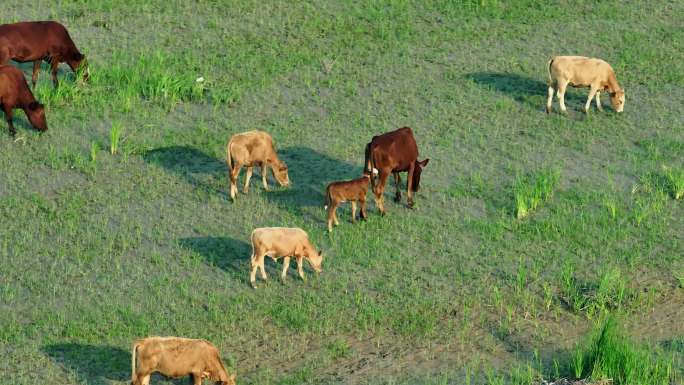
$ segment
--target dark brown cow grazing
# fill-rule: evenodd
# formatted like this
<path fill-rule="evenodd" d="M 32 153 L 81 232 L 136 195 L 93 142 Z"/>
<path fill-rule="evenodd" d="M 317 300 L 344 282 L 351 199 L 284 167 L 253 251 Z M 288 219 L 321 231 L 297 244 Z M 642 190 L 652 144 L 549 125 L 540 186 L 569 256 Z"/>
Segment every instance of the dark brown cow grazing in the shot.
<path fill-rule="evenodd" d="M 66 62 L 75 73 L 80 69 L 83 71 L 83 80 L 87 80 L 89 76 L 87 61 L 84 55 L 78 50 L 65 27 L 61 24 L 53 21 L 40 21 L 36 22 L 23 22 L 0 25 L 0 64 L 6 64 L 11 60 L 18 62 L 33 62 L 32 85 L 35 86 L 40 65 L 43 60 L 47 61 L 51 66 L 51 73 L 54 86 L 58 87 L 57 72 L 59 63 Z"/>
<path fill-rule="evenodd" d="M 370 173 L 365 172 L 362 177 L 349 181 L 344 181 L 332 182 L 327 186 L 325 200 L 326 200 L 325 207 L 328 211 L 328 219 L 327 223 L 329 232 L 332 232 L 332 224 L 334 220 L 335 225 L 340 225 L 336 213 L 337 207 L 342 203 L 347 201 L 351 202 L 352 210 L 352 223 L 356 223 L 356 202 L 358 201 L 360 205 L 360 215 L 362 219 L 367 219 L 366 206 L 366 196 L 369 183 L 371 178 Z"/>
<path fill-rule="evenodd" d="M 151 374 L 157 372 L 171 378 L 191 376 L 194 385 L 201 385 L 203 379 L 207 378 L 216 382 L 217 385 L 235 385 L 235 374 L 229 376 L 222 362 L 217 348 L 206 340 L 193 339 L 174 337 L 150 337 L 134 341 L 132 349 L 132 385 L 149 385 Z"/>
<path fill-rule="evenodd" d="M 13 114 L 13 109 L 18 108 L 23 109 L 33 127 L 41 131 L 46 131 L 48 128 L 43 105 L 37 102 L 29 88 L 23 73 L 18 69 L 10 65 L 0 65 L 0 107 L 5 113 L 9 128 L 10 134 L 14 136 L 16 133 L 12 120 Z"/>
<path fill-rule="evenodd" d="M 383 192 L 390 173 L 394 175 L 396 186 L 395 202 L 401 201 L 399 172 L 408 172 L 407 185 L 408 206 L 413 208 L 413 192 L 418 192 L 422 168 L 428 164 L 429 159 L 418 161 L 418 148 L 410 127 L 404 127 L 378 136 L 374 136 L 371 142 L 367 144 L 365 154 L 366 171 L 373 174 L 371 181 L 376 203 L 382 215 L 385 213 Z M 379 183 L 376 179 L 376 173 L 379 178 Z"/>

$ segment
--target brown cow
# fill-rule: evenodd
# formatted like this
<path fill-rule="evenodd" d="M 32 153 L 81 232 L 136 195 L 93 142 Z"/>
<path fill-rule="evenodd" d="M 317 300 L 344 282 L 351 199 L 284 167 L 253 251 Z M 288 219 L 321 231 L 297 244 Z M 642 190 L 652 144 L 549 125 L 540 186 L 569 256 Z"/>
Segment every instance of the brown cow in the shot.
<path fill-rule="evenodd" d="M 10 134 L 13 136 L 17 133 L 13 125 L 13 109 L 18 108 L 23 110 L 34 128 L 43 132 L 48 129 L 43 105 L 36 101 L 30 89 L 22 72 L 13 66 L 9 65 L 0 65 L 0 106 L 5 113 L 9 128 Z"/>
<path fill-rule="evenodd" d="M 371 142 L 366 145 L 365 158 L 366 172 L 373 174 L 371 181 L 376 203 L 382 215 L 385 213 L 383 192 L 390 173 L 394 175 L 396 187 L 395 201 L 399 202 L 401 200 L 399 172 L 408 172 L 407 185 L 408 206 L 413 208 L 413 192 L 418 192 L 422 168 L 428 164 L 429 159 L 418 161 L 418 148 L 411 127 L 403 127 L 394 131 L 373 137 Z M 379 183 L 376 179 L 376 173 L 379 178 Z"/>
<path fill-rule="evenodd" d="M 349 181 L 344 181 L 332 182 L 327 186 L 325 198 L 326 202 L 325 207 L 328 211 L 328 232 L 332 232 L 332 223 L 335 222 L 335 225 L 340 225 L 336 213 L 337 207 L 342 203 L 347 201 L 351 202 L 352 210 L 352 223 L 356 223 L 356 202 L 358 201 L 360 205 L 360 215 L 362 219 L 367 219 L 366 206 L 366 196 L 369 182 L 371 178 L 370 173 L 364 172 L 362 177 Z"/>
<path fill-rule="evenodd" d="M 248 193 L 250 179 L 252 175 L 252 170 L 254 166 L 260 166 L 264 189 L 268 191 L 267 177 L 268 167 L 271 166 L 275 178 L 281 186 L 289 186 L 288 168 L 277 156 L 272 137 L 267 132 L 256 130 L 233 135 L 227 145 L 227 162 L 229 171 L 230 191 L 231 198 L 235 201 L 237 193 L 237 180 L 242 166 L 246 166 L 247 170 L 244 188 L 244 194 Z"/>
<path fill-rule="evenodd" d="M 567 85 L 575 87 L 589 87 L 590 91 L 584 109 L 588 114 L 592 99 L 595 97 L 596 107 L 601 112 L 600 91 L 608 91 L 611 98 L 611 103 L 616 112 L 623 112 L 625 100 L 625 93 L 618 83 L 615 73 L 610 64 L 600 59 L 577 56 L 556 56 L 548 62 L 549 85 L 546 110 L 548 114 L 552 109 L 552 101 L 555 87 L 562 112 L 567 112 L 564 97 Z"/>
<path fill-rule="evenodd" d="M 134 341 L 132 349 L 132 385 L 149 385 L 151 374 L 157 372 L 167 377 L 174 378 L 191 376 L 194 385 L 201 385 L 204 378 L 216 381 L 216 385 L 236 385 L 235 374 L 229 375 L 222 362 L 217 348 L 209 342 L 205 340 L 174 337 L 150 337 Z"/>
<path fill-rule="evenodd" d="M 266 228 L 258 228 L 253 231 L 251 235 L 251 240 L 253 251 L 251 258 L 251 267 L 250 282 L 252 287 L 256 288 L 256 276 L 257 268 L 261 269 L 261 276 L 263 280 L 267 280 L 264 265 L 264 256 L 270 256 L 275 262 L 279 257 L 284 257 L 283 266 L 281 277 L 284 282 L 286 278 L 291 256 L 296 259 L 298 267 L 298 273 L 302 280 L 306 280 L 303 270 L 303 260 L 306 259 L 312 267 L 318 273 L 322 271 L 322 264 L 323 258 L 322 251 L 316 251 L 315 247 L 311 244 L 305 231 L 299 228 L 268 227 Z"/>
<path fill-rule="evenodd" d="M 52 21 L 39 21 L 37 22 L 23 22 L 0 25 L 0 64 L 6 64 L 11 60 L 18 62 L 33 62 L 32 85 L 35 86 L 41 63 L 44 59 L 50 64 L 53 83 L 56 88 L 58 84 L 57 75 L 58 65 L 63 62 L 67 63 L 75 74 L 78 70 L 83 70 L 83 80 L 88 80 L 89 72 L 87 61 L 84 55 L 78 50 L 65 27 L 60 23 Z"/>

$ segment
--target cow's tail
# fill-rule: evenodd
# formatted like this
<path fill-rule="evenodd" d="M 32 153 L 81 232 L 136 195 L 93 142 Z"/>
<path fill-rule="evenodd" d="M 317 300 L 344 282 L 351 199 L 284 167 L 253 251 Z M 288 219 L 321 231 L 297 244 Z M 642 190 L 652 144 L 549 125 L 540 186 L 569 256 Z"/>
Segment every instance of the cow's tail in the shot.
<path fill-rule="evenodd" d="M 332 204 L 331 189 L 331 185 L 328 185 L 326 189 L 325 198 L 325 203 L 324 208 L 326 211 L 331 204 Z"/>
<path fill-rule="evenodd" d="M 139 346 L 139 342 L 138 341 L 134 342 L 134 343 L 132 347 L 131 358 L 131 366 L 132 370 L 131 377 L 131 383 L 136 385 L 137 381 L 136 368 L 136 356 L 137 350 Z"/>
<path fill-rule="evenodd" d="M 548 82 L 548 86 L 551 87 L 555 86 L 554 85 L 553 79 L 551 73 L 551 67 L 555 58 L 555 56 L 548 61 L 547 66 L 548 78 L 549 78 Z"/>
<path fill-rule="evenodd" d="M 372 149 L 372 142 L 367 144 L 365 151 L 365 171 L 370 174 L 371 185 L 374 189 L 375 185 L 375 176 L 379 173 L 375 167 L 375 163 L 373 158 Z"/>
<path fill-rule="evenodd" d="M 232 139 L 228 144 L 226 150 L 226 160 L 229 170 L 232 170 L 232 156 L 231 151 Z"/>

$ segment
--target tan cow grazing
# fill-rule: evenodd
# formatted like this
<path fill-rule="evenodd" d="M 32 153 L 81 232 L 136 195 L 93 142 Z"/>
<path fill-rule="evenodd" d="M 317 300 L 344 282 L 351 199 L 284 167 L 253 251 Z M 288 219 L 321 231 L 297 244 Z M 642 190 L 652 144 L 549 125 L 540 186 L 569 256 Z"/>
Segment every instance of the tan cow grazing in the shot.
<path fill-rule="evenodd" d="M 216 385 L 236 385 L 235 374 L 229 375 L 222 362 L 217 348 L 206 340 L 174 337 L 149 337 L 134 341 L 132 349 L 132 385 L 149 385 L 151 374 L 157 372 L 167 377 L 174 378 L 191 376 L 194 385 L 201 385 L 204 378 L 216 381 Z"/>
<path fill-rule="evenodd" d="M 247 166 L 247 172 L 244 187 L 244 194 L 248 193 L 250 179 L 252 175 L 253 166 L 260 166 L 264 189 L 268 191 L 267 175 L 268 167 L 271 167 L 276 180 L 282 186 L 289 186 L 288 168 L 277 156 L 272 137 L 267 132 L 255 130 L 233 135 L 227 145 L 227 162 L 229 170 L 230 190 L 230 194 L 233 201 L 236 199 L 237 191 L 237 181 L 240 171 L 243 166 Z"/>
<path fill-rule="evenodd" d="M 601 112 L 600 91 L 608 91 L 611 99 L 611 103 L 616 112 L 623 112 L 625 100 L 625 92 L 619 85 L 615 74 L 610 64 L 600 59 L 577 56 L 555 56 L 548 63 L 549 83 L 547 104 L 546 109 L 547 113 L 551 112 L 554 89 L 556 90 L 562 112 L 567 112 L 564 100 L 565 91 L 568 85 L 575 87 L 589 87 L 590 91 L 584 110 L 588 114 L 592 98 L 595 98 L 597 109 Z"/>
<path fill-rule="evenodd" d="M 364 172 L 363 176 L 354 180 L 333 182 L 329 184 L 326 189 L 325 201 L 326 201 L 324 208 L 328 210 L 328 219 L 327 224 L 328 228 L 328 232 L 332 232 L 332 224 L 334 220 L 335 225 L 340 225 L 336 213 L 337 207 L 342 203 L 347 201 L 351 202 L 352 210 L 352 223 L 356 223 L 356 202 L 358 201 L 360 205 L 360 215 L 362 219 L 367 219 L 366 204 L 366 196 L 370 179 L 370 173 Z"/>
<path fill-rule="evenodd" d="M 251 240 L 253 251 L 251 257 L 251 269 L 250 282 L 252 287 L 256 288 L 256 276 L 257 268 L 261 269 L 261 276 L 263 280 L 267 280 L 264 265 L 264 256 L 270 256 L 275 262 L 280 256 L 284 258 L 281 277 L 284 282 L 286 278 L 291 256 L 295 258 L 297 262 L 299 276 L 306 281 L 303 270 L 303 260 L 306 259 L 315 271 L 319 273 L 322 271 L 322 264 L 323 258 L 322 251 L 316 251 L 315 247 L 311 244 L 305 231 L 299 228 L 269 227 L 266 228 L 258 228 L 253 231 L 251 235 Z"/>

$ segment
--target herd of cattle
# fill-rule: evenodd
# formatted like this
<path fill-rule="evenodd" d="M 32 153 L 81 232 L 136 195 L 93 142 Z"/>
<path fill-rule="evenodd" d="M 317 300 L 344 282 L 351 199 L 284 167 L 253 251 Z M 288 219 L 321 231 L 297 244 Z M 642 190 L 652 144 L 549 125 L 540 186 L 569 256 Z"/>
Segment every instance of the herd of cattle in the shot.
<path fill-rule="evenodd" d="M 34 97 L 22 71 L 8 64 L 10 60 L 17 62 L 33 62 L 32 84 L 34 88 L 42 61 L 50 63 L 54 87 L 58 87 L 57 70 L 59 63 L 66 62 L 75 73 L 81 74 L 84 81 L 88 79 L 89 73 L 86 57 L 77 49 L 64 25 L 51 21 L 0 24 L 0 105 L 6 116 L 11 134 L 15 135 L 11 112 L 16 108 L 22 109 L 33 127 L 42 132 L 48 129 L 44 107 Z M 371 185 L 376 205 L 381 214 L 385 215 L 384 192 L 387 180 L 392 173 L 396 186 L 395 201 L 401 201 L 399 172 L 407 172 L 407 198 L 409 207 L 414 207 L 413 193 L 418 191 L 422 171 L 430 159 L 418 160 L 419 152 L 411 127 L 404 127 L 375 137 L 366 146 L 363 176 L 352 180 L 329 183 L 325 191 L 325 203 L 328 232 L 339 223 L 335 210 L 342 202 L 350 202 L 352 207 L 352 223 L 356 222 L 356 204 L 360 205 L 360 219 L 367 219 L 366 202 L 367 189 Z M 235 374 L 229 375 L 222 362 L 217 348 L 207 341 L 175 337 L 150 337 L 135 341 L 132 350 L 132 385 L 148 385 L 151 374 L 157 372 L 169 377 L 191 376 L 195 385 L 200 385 L 205 378 L 223 385 L 235 385 Z M 593 98 L 601 111 L 600 91 L 608 91 L 614 111 L 623 112 L 625 98 L 624 90 L 620 88 L 612 67 L 603 60 L 576 56 L 556 56 L 548 62 L 549 87 L 546 111 L 551 112 L 553 96 L 556 92 L 562 112 L 566 112 L 564 97 L 567 86 L 590 87 L 590 92 L 584 108 L 587 113 Z M 285 281 L 291 258 L 295 258 L 299 275 L 304 281 L 303 260 L 307 261 L 316 272 L 322 271 L 323 253 L 313 246 L 304 230 L 297 228 L 271 227 L 254 229 L 250 237 L 252 246 L 250 284 L 256 288 L 256 273 L 260 268 L 262 280 L 267 280 L 263 259 L 268 256 L 275 260 L 283 257 L 283 268 L 281 278 Z M 238 194 L 237 181 L 241 168 L 247 167 L 243 191 L 247 194 L 253 167 L 260 167 L 264 189 L 268 190 L 267 174 L 270 167 L 277 182 L 282 186 L 289 186 L 288 168 L 277 155 L 272 137 L 266 132 L 255 130 L 234 135 L 227 144 L 227 163 L 229 171 L 230 196 L 234 202 Z"/>

